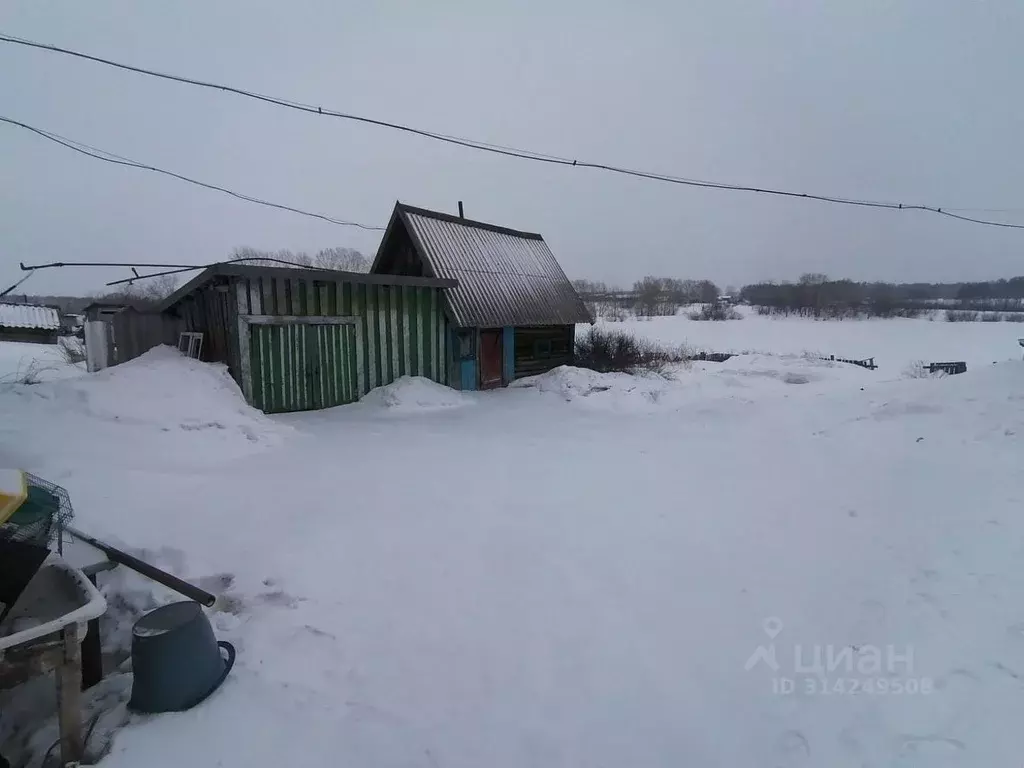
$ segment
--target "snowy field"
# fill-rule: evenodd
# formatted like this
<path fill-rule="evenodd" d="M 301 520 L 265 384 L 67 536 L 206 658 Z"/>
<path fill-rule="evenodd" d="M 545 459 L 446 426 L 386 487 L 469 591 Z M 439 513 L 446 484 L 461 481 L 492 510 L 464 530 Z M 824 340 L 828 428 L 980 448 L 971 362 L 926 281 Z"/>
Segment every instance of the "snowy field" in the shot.
<path fill-rule="evenodd" d="M 1016 326 L 904 321 L 915 333 L 872 322 L 825 323 L 747 320 L 698 324 L 679 318 L 635 324 L 667 341 L 796 353 L 789 356 L 752 355 L 675 370 L 673 379 L 596 374 L 565 368 L 505 390 L 462 395 L 421 380 L 403 380 L 347 408 L 272 418 L 248 409 L 226 371 L 161 350 L 99 374 L 0 389 L 0 466 L 21 466 L 69 488 L 81 528 L 125 545 L 221 595 L 211 617 L 218 634 L 238 646 L 238 662 L 223 688 L 193 712 L 131 718 L 103 763 L 107 768 L 326 766 L 457 768 L 549 766 L 849 767 L 1013 766 L 1024 758 L 1019 719 L 1024 707 L 1024 448 L 1024 365 L 1014 351 Z M 173 596 L 117 572 L 105 585 L 116 621 L 105 626 L 106 642 L 124 643 L 136 613 Z M 968 359 L 967 375 L 888 381 L 880 375 L 921 357 Z M 807 359 L 807 349 L 879 358 L 880 372 Z M 839 327 L 849 336 L 828 339 L 820 329 Z"/>
<path fill-rule="evenodd" d="M 600 322 L 599 326 L 629 331 L 637 336 L 666 344 L 686 344 L 694 349 L 718 352 L 768 352 L 778 354 L 821 354 L 850 359 L 875 358 L 878 378 L 897 378 L 908 365 L 916 361 L 967 361 L 969 369 L 1009 359 L 1020 359 L 1022 351 L 1016 339 L 1024 337 L 1024 324 L 1004 322 L 946 322 L 940 312 L 933 319 L 871 319 L 828 321 L 794 317 L 769 317 L 757 315 L 752 307 L 737 307 L 744 319 L 732 321 L 691 321 L 683 314 L 645 319 L 632 318 L 622 322 Z M 578 334 L 589 326 L 578 326 Z"/>

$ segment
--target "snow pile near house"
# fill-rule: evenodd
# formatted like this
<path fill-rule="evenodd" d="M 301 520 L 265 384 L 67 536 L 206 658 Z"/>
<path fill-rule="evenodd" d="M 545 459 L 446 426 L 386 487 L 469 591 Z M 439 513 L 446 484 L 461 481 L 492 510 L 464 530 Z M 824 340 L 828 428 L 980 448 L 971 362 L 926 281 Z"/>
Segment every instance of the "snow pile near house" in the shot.
<path fill-rule="evenodd" d="M 258 440 L 261 432 L 273 426 L 273 422 L 260 412 L 245 403 L 240 390 L 224 365 L 207 363 L 185 357 L 172 347 L 160 346 L 125 364 L 107 369 L 89 378 L 69 382 L 57 389 L 62 392 L 73 392 L 85 412 L 94 418 L 155 426 L 161 429 L 199 430 L 210 429 L 240 431 L 252 440 Z"/>
<path fill-rule="evenodd" d="M 534 389 L 541 393 L 557 395 L 567 401 L 586 400 L 590 403 L 615 408 L 654 403 L 677 382 L 657 373 L 639 374 L 630 374 L 618 372 L 605 373 L 571 366 L 561 366 L 543 374 L 517 380 L 510 385 L 515 388 Z"/>
<path fill-rule="evenodd" d="M 361 399 L 361 403 L 397 410 L 433 410 L 460 407 L 474 402 L 462 393 L 423 377 L 413 376 L 404 376 L 389 384 L 372 390 Z"/>
<path fill-rule="evenodd" d="M 34 385 L 9 385 L 0 393 L 7 416 L 0 426 L 0 447 L 5 435 L 34 429 L 51 439 L 35 460 L 35 465 L 48 463 L 48 455 L 81 450 L 102 458 L 96 451 L 106 440 L 133 443 L 141 450 L 163 451 L 168 460 L 179 458 L 200 462 L 208 461 L 210 454 L 237 455 L 277 444 L 290 428 L 274 421 L 245 403 L 242 394 L 224 366 L 185 358 L 172 347 L 157 347 L 136 359 L 94 374 Z"/>

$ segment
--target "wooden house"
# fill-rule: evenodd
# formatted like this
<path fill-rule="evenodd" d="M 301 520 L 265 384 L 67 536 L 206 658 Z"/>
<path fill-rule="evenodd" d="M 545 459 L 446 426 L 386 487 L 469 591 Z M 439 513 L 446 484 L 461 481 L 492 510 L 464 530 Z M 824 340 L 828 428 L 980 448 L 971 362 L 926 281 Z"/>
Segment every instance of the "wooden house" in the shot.
<path fill-rule="evenodd" d="M 371 269 L 372 274 L 454 280 L 458 284 L 442 293 L 450 337 L 451 361 L 449 386 L 467 391 L 502 386 L 517 378 L 538 374 L 573 361 L 575 325 L 594 321 L 541 235 L 397 203 Z"/>

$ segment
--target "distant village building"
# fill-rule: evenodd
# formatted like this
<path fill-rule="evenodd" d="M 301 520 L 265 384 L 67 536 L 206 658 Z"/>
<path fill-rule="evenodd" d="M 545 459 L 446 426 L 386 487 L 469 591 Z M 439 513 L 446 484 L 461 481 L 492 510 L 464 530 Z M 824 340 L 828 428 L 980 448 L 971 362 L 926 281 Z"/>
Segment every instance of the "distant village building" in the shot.
<path fill-rule="evenodd" d="M 12 341 L 51 344 L 57 344 L 61 328 L 61 317 L 58 308 L 37 305 L 0 303 L 0 341 Z"/>

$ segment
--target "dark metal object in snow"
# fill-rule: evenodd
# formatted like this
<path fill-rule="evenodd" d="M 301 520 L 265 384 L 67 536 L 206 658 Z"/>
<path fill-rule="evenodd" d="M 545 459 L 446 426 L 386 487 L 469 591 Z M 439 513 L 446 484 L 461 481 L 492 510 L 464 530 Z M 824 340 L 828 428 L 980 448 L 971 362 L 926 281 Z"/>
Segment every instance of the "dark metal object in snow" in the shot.
<path fill-rule="evenodd" d="M 179 593 L 208 607 L 212 606 L 216 599 L 214 595 L 125 552 L 97 539 L 87 535 L 72 527 L 67 527 L 68 533 L 78 539 L 103 552 L 110 560 L 127 567 Z"/>
<path fill-rule="evenodd" d="M 737 355 L 734 353 L 725 353 L 703 352 L 698 352 L 688 359 L 695 361 L 724 362 Z"/>
<path fill-rule="evenodd" d="M 961 360 L 956 362 L 939 362 L 927 364 L 926 367 L 930 373 L 943 372 L 949 375 L 961 374 L 967 371 L 967 363 Z"/>
<path fill-rule="evenodd" d="M 874 370 L 878 367 L 874 362 L 874 357 L 859 360 L 853 359 L 838 358 L 834 355 L 830 355 L 829 360 L 832 361 L 856 365 L 870 370 Z"/>
<path fill-rule="evenodd" d="M 132 640 L 132 660 L 133 682 L 129 709 L 148 713 L 182 711 L 192 708 L 210 696 L 226 678 L 235 661 L 235 649 L 229 642 L 216 640 L 209 622 L 198 603 L 186 601 L 163 606 L 145 615 L 134 625 Z"/>

